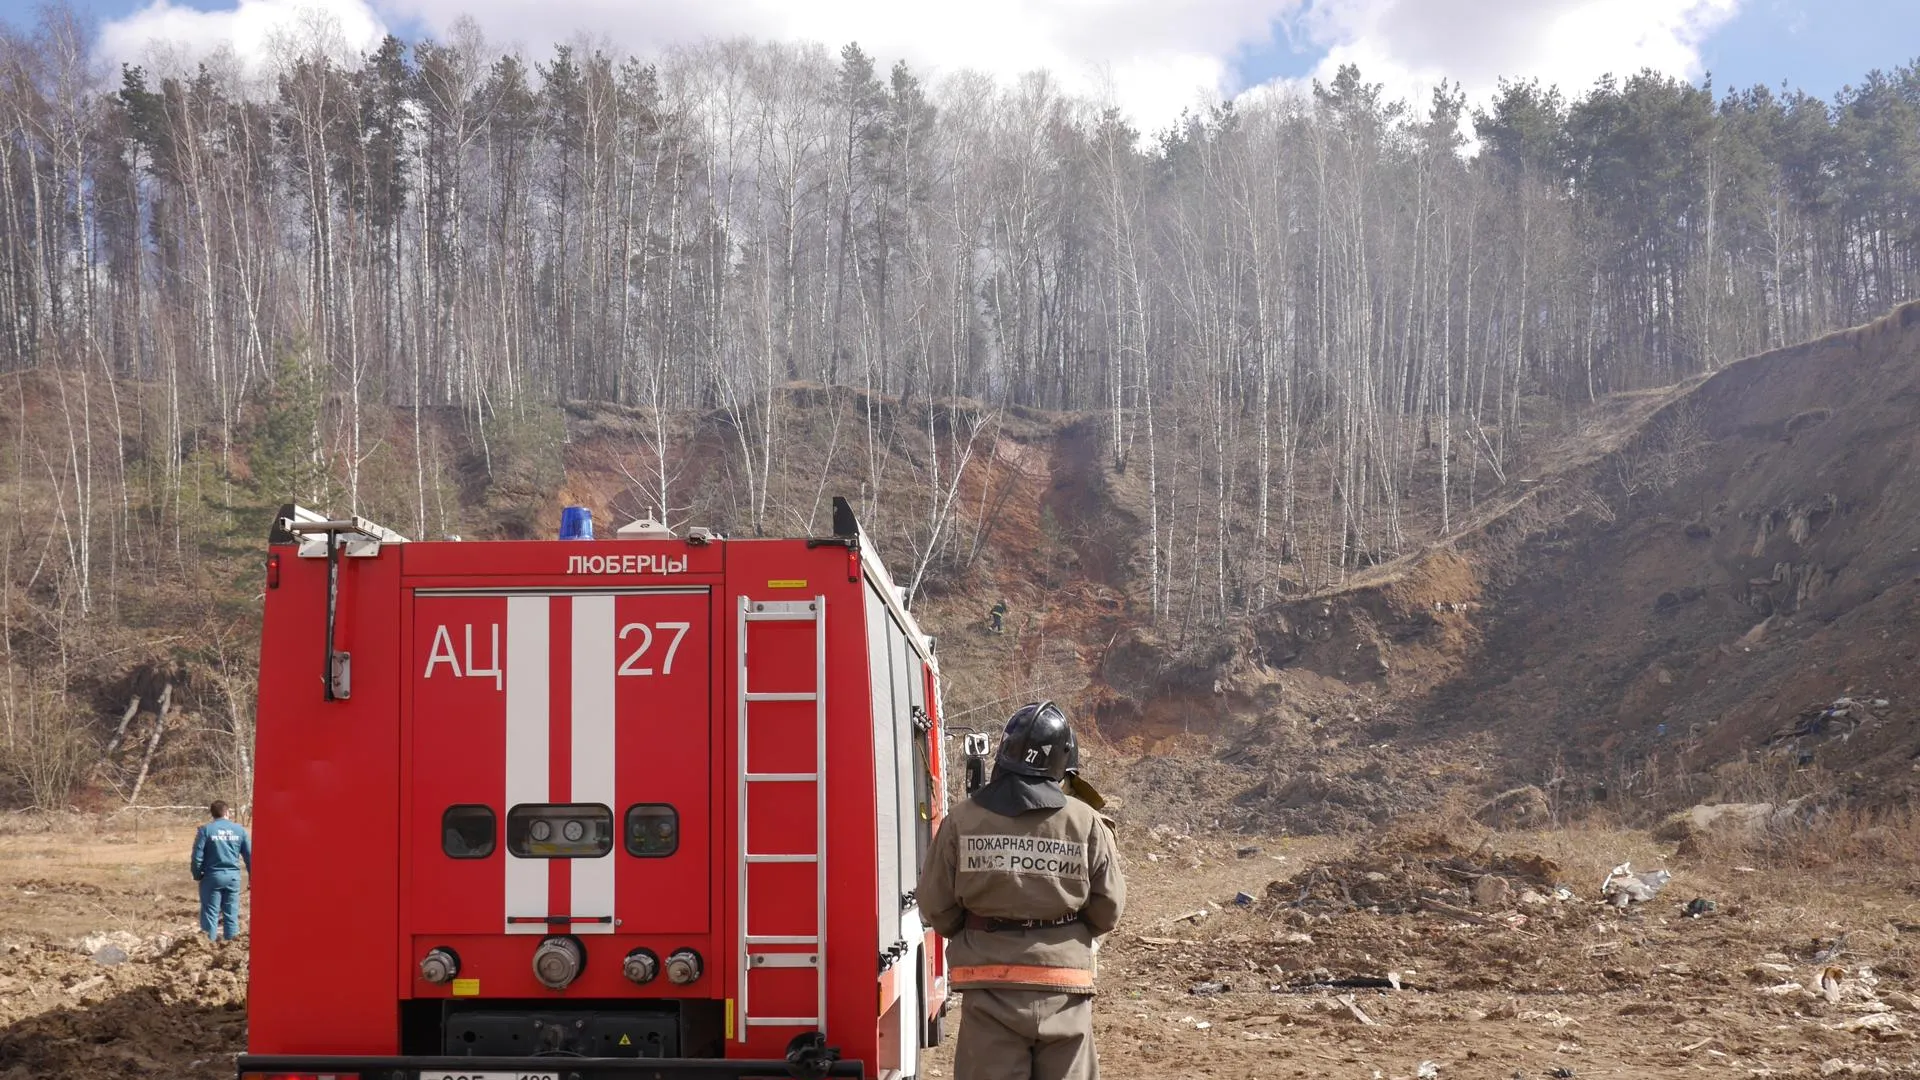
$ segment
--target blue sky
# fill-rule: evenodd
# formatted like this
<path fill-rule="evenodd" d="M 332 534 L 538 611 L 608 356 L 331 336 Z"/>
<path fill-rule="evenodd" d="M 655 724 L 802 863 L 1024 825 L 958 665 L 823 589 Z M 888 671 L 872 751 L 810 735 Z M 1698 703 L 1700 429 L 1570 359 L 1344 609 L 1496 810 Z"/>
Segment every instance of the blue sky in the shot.
<path fill-rule="evenodd" d="M 1343 61 L 1356 62 L 1369 80 L 1384 82 L 1391 95 L 1422 103 L 1440 77 L 1460 83 L 1472 98 L 1485 98 L 1501 75 L 1554 82 L 1575 96 L 1603 72 L 1627 73 L 1646 65 L 1696 82 L 1709 71 L 1717 88 L 1784 83 L 1828 99 L 1875 66 L 1887 71 L 1920 58 L 1920 0 L 911 0 L 392 0 L 87 0 L 103 29 L 103 60 L 133 59 L 155 33 L 199 47 L 228 40 L 246 57 L 262 51 L 260 29 L 303 5 L 318 4 L 337 17 L 346 38 L 375 40 L 386 29 L 407 37 L 446 29 L 458 15 L 471 13 L 493 46 L 516 44 L 538 53 L 576 29 L 644 54 L 700 38 L 733 35 L 819 40 L 832 49 L 856 39 L 885 65 L 900 58 L 933 77 L 964 67 L 1005 78 L 1045 66 L 1071 91 L 1110 99 L 1150 129 L 1210 95 L 1232 95 L 1263 84 L 1326 77 Z M 17 25 L 31 23 L 36 0 L 0 0 L 0 13 Z"/>
<path fill-rule="evenodd" d="M 1831 102 L 1842 86 L 1859 85 L 1865 73 L 1876 68 L 1888 72 L 1920 59 L 1920 2 L 1911 0 L 1748 0 L 1733 20 L 1703 43 L 1702 57 L 1718 89 L 1763 84 L 1777 88 L 1782 81 Z"/>
<path fill-rule="evenodd" d="M 1920 0 L 1742 0 L 1732 17 L 1703 37 L 1697 50 L 1705 71 L 1710 73 L 1717 92 L 1761 84 L 1777 89 L 1783 82 L 1829 101 L 1845 86 L 1858 85 L 1865 73 L 1876 68 L 1887 72 L 1920 59 Z M 1233 56 L 1236 70 L 1248 84 L 1310 76 L 1328 52 L 1326 47 L 1302 36 L 1290 41 L 1282 20 L 1269 42 L 1250 44 Z"/>

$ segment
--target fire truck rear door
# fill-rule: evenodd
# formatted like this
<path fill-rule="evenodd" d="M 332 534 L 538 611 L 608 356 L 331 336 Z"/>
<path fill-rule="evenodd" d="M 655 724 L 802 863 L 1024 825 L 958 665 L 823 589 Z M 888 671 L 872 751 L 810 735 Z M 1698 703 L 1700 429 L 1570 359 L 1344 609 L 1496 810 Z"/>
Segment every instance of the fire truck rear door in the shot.
<path fill-rule="evenodd" d="M 709 931 L 710 597 L 705 588 L 565 590 L 416 590 L 412 632 L 411 925 L 415 934 L 702 933 Z"/>

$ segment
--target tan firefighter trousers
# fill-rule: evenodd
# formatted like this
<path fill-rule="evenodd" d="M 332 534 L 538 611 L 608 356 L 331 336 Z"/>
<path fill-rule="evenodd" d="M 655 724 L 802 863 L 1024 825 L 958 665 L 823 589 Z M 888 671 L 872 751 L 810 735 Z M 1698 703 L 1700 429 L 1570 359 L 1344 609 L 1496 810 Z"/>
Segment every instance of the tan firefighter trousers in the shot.
<path fill-rule="evenodd" d="M 955 1080 L 1098 1080 L 1098 1067 L 1092 1032 L 1092 995 L 1031 990 L 974 988 L 963 991 L 960 1028 L 955 1045 Z"/>

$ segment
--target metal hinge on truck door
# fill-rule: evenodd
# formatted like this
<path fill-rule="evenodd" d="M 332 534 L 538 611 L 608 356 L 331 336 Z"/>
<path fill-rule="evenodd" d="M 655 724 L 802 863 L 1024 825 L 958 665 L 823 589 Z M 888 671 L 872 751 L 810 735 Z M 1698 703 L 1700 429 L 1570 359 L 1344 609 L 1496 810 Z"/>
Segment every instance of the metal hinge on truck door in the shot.
<path fill-rule="evenodd" d="M 336 649 L 339 561 L 340 557 L 365 558 L 377 556 L 382 544 L 407 543 L 405 536 L 357 516 L 333 519 L 290 503 L 282 506 L 269 536 L 269 545 L 298 542 L 298 556 L 304 558 L 327 558 L 328 564 L 324 682 L 326 701 L 344 700 L 350 697 L 351 687 L 350 653 Z"/>

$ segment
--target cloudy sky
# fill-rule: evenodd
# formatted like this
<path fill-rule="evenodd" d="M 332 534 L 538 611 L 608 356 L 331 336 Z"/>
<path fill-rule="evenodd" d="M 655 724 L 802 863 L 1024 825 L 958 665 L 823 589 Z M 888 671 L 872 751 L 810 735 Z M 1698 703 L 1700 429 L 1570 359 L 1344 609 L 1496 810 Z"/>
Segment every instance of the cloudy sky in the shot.
<path fill-rule="evenodd" d="M 1915 0 L 692 0 L 90 0 L 106 62 L 139 58 L 156 37 L 195 49 L 230 41 L 242 56 L 263 56 L 275 27 L 322 10 L 348 42 L 371 44 L 389 30 L 406 37 L 442 32 L 462 13 L 473 14 L 491 42 L 544 53 L 554 40 L 582 31 L 644 54 L 700 38 L 739 35 L 817 40 L 833 47 L 856 40 L 885 66 L 904 58 L 925 76 L 972 67 L 1004 78 L 1045 66 L 1076 91 L 1113 99 L 1147 130 L 1175 119 L 1182 107 L 1267 84 L 1327 77 L 1345 61 L 1398 96 L 1421 101 L 1441 77 L 1460 83 L 1472 98 L 1483 101 L 1500 77 L 1538 77 L 1576 94 L 1600 75 L 1649 67 L 1698 82 L 1710 72 L 1716 86 L 1786 83 L 1827 98 L 1874 67 L 1887 70 L 1920 57 L 1920 3 Z M 0 0 L 0 16 L 20 24 L 31 18 L 32 0 Z"/>

